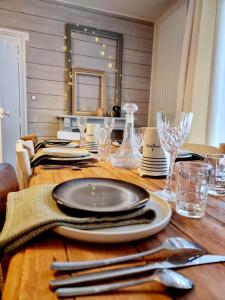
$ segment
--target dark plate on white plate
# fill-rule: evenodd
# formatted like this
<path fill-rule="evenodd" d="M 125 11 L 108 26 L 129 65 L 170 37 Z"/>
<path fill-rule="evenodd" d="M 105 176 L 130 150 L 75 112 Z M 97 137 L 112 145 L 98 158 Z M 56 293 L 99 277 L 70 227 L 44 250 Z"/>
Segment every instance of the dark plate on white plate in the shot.
<path fill-rule="evenodd" d="M 52 144 L 68 144 L 72 141 L 71 140 L 63 139 L 48 139 L 43 141 L 47 142 L 45 143 Z"/>
<path fill-rule="evenodd" d="M 52 195 L 58 204 L 67 208 L 76 209 L 88 212 L 103 213 L 115 213 L 129 211 L 141 207 L 147 202 L 150 197 L 149 193 L 146 190 L 139 186 L 125 181 L 105 178 L 82 178 L 80 179 L 75 179 L 64 182 L 56 186 L 53 190 Z"/>

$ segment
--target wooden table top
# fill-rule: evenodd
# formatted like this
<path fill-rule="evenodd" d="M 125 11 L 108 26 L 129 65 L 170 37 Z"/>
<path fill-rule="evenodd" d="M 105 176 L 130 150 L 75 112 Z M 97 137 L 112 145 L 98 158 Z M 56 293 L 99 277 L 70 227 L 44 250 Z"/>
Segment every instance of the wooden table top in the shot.
<path fill-rule="evenodd" d="M 30 242 L 14 254 L 11 260 L 6 280 L 3 296 L 3 300 L 44 300 L 57 299 L 56 295 L 49 289 L 48 282 L 56 277 L 54 273 L 49 267 L 53 259 L 63 261 L 99 259 L 134 253 L 146 249 L 157 246 L 167 237 L 178 236 L 184 237 L 198 243 L 210 253 L 215 254 L 225 255 L 225 198 L 219 198 L 209 197 L 208 202 L 206 215 L 200 219 L 190 219 L 180 216 L 174 211 L 172 217 L 171 221 L 165 229 L 156 235 L 141 241 L 132 242 L 127 244 L 100 245 L 70 240 L 57 235 L 51 232 L 46 233 Z M 92 299 L 105 300 L 109 299 L 124 300 L 135 299 L 142 300 L 147 299 L 224 299 L 225 297 L 225 263 L 217 263 L 219 264 L 196 266 L 178 270 L 183 274 L 189 276 L 195 283 L 195 289 L 185 293 L 177 292 L 172 294 L 163 286 L 157 283 L 150 283 L 100 295 L 90 296 L 86 296 L 81 299 Z M 120 179 L 135 183 L 147 189 L 154 190 L 160 190 L 163 186 L 163 180 L 146 178 L 140 177 L 136 170 L 130 170 L 115 168 L 106 163 L 98 163 L 99 166 L 94 168 L 87 168 L 80 171 L 73 171 L 68 169 L 58 170 L 41 170 L 40 167 L 36 167 L 30 183 L 31 186 L 47 183 L 59 183 L 73 178 L 92 177 L 102 177 Z"/>

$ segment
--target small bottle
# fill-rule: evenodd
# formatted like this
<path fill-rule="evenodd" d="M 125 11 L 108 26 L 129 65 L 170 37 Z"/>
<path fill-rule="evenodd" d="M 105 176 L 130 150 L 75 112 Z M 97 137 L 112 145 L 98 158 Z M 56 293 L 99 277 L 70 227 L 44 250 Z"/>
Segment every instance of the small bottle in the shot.
<path fill-rule="evenodd" d="M 138 106 L 134 103 L 127 103 L 123 106 L 123 110 L 126 111 L 125 121 L 125 127 L 123 137 L 123 141 L 120 147 L 115 153 L 110 156 L 110 160 L 113 166 L 122 168 L 135 169 L 139 167 L 140 165 L 141 158 L 141 154 L 138 149 L 135 138 L 134 131 L 134 112 L 138 110 Z"/>

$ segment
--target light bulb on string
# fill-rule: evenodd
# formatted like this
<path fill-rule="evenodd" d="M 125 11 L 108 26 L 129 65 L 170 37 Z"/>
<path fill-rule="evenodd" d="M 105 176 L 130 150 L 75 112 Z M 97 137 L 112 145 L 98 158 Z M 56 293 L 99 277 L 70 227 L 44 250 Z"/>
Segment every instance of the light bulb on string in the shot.
<path fill-rule="evenodd" d="M 102 51 L 100 52 L 101 56 L 104 56 L 106 54 L 104 53 L 106 52 Z"/>

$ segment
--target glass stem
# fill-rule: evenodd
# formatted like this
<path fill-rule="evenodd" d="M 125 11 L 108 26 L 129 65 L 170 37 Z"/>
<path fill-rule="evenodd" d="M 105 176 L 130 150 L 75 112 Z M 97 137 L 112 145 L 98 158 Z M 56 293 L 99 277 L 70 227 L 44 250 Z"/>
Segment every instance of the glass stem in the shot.
<path fill-rule="evenodd" d="M 172 179 L 174 166 L 176 157 L 176 153 L 169 153 L 169 165 L 168 172 L 166 180 L 166 182 L 164 190 L 165 190 L 169 193 L 171 193 L 173 190 L 173 186 L 172 181 L 173 183 Z"/>
<path fill-rule="evenodd" d="M 81 131 L 80 132 L 80 147 L 84 147 L 85 143 L 85 133 Z"/>

